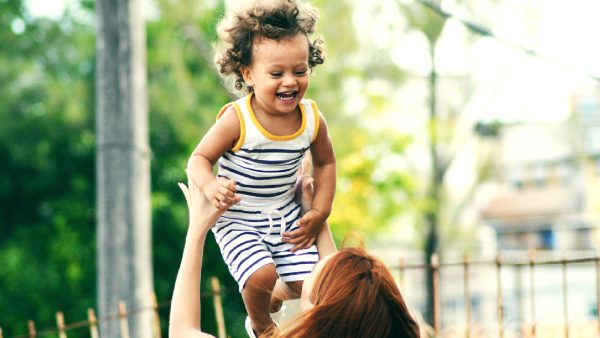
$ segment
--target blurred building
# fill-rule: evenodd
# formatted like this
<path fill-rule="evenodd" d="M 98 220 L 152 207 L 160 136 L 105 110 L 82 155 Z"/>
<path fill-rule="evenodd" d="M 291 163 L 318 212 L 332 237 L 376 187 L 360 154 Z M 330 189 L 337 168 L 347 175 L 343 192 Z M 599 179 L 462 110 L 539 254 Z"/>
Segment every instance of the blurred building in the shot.
<path fill-rule="evenodd" d="M 490 225 L 496 230 L 498 250 L 526 249 L 555 250 L 587 250 L 600 248 L 600 87 L 575 96 L 572 102 L 573 114 L 571 119 L 562 123 L 550 124 L 516 124 L 503 126 L 495 139 L 497 150 L 496 174 L 492 181 L 482 185 L 482 194 L 487 196 L 480 209 L 483 224 Z"/>

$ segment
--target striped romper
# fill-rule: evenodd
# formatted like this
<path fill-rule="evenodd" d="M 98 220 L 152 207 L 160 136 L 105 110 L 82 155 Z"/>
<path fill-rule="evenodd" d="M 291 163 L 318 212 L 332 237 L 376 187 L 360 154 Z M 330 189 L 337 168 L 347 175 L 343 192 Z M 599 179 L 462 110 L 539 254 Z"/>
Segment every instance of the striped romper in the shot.
<path fill-rule="evenodd" d="M 298 229 L 297 222 L 301 215 L 301 208 L 295 199 L 295 184 L 297 177 L 297 171 L 306 152 L 316 137 L 319 124 L 319 114 L 316 104 L 312 101 L 303 99 L 299 105 L 302 116 L 301 128 L 291 135 L 281 136 L 271 134 L 259 123 L 252 110 L 250 103 L 251 94 L 223 107 L 217 119 L 231 106 L 236 110 L 240 124 L 240 137 L 238 142 L 218 160 L 218 177 L 225 177 L 236 182 L 237 193 L 241 196 L 241 201 L 227 210 L 212 229 L 224 260 L 231 274 L 237 281 L 241 292 L 248 278 L 258 269 L 268 264 L 273 263 L 280 278 L 286 282 L 304 280 L 318 260 L 316 245 L 291 253 L 292 244 L 282 242 L 282 233 Z"/>

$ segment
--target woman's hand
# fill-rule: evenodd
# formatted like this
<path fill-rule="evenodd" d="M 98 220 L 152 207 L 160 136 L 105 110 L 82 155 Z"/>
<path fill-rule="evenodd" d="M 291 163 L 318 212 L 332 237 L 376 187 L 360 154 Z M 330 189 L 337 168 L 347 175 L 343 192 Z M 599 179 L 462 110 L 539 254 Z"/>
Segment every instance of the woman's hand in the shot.
<path fill-rule="evenodd" d="M 302 214 L 303 214 L 311 210 L 312 201 L 314 196 L 314 187 L 313 185 L 314 179 L 311 174 L 310 167 L 311 165 L 310 156 L 308 153 L 304 158 L 298 170 L 295 191 L 297 200 L 301 206 Z"/>

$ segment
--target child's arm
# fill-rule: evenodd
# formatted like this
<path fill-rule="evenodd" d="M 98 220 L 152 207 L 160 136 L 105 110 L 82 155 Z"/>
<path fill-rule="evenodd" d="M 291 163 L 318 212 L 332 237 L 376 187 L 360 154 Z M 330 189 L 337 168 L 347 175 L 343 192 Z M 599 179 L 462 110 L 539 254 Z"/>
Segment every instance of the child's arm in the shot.
<path fill-rule="evenodd" d="M 310 211 L 312 208 L 312 203 L 314 196 L 314 188 L 313 184 L 314 180 L 311 174 L 310 161 L 311 156 L 307 155 L 304 159 L 299 170 L 297 188 L 296 192 L 298 196 L 296 197 L 299 199 L 303 213 Z M 337 251 L 335 243 L 332 236 L 331 231 L 327 222 L 326 222 L 318 234 L 316 240 L 317 249 L 319 253 L 319 257 L 322 258 L 328 256 L 328 255 Z M 312 245 L 314 241 L 310 241 L 308 245 Z"/>
<path fill-rule="evenodd" d="M 307 247 L 313 244 L 317 236 L 321 231 L 325 222 L 331 211 L 336 182 L 336 161 L 332 143 L 324 117 L 320 114 L 319 129 L 315 140 L 311 145 L 311 151 L 313 163 L 314 189 L 314 197 L 311 208 L 298 222 L 300 228 L 292 232 L 284 233 L 286 241 L 295 245 L 292 251 Z"/>
<path fill-rule="evenodd" d="M 208 131 L 194 150 L 188 162 L 188 169 L 191 180 L 195 184 L 203 191 L 208 200 L 217 208 L 221 210 L 225 210 L 235 203 L 239 202 L 240 198 L 236 195 L 235 182 L 222 178 L 217 179 L 213 172 L 213 168 L 218 159 L 229 149 L 232 148 L 240 137 L 240 124 L 235 109 L 229 108 L 225 112 Z"/>

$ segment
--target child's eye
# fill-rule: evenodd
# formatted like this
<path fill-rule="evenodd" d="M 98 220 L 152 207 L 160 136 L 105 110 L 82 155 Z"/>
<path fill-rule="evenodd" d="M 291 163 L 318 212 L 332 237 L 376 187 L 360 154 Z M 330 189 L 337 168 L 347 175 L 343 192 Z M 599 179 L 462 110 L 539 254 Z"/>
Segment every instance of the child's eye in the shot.
<path fill-rule="evenodd" d="M 280 72 L 272 72 L 269 74 L 273 77 L 279 77 L 283 74 Z"/>
<path fill-rule="evenodd" d="M 305 75 L 307 71 L 305 70 L 299 70 L 294 73 L 299 76 L 303 76 Z"/>

